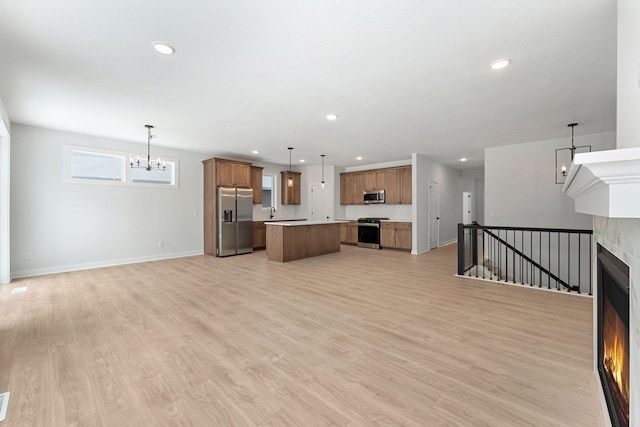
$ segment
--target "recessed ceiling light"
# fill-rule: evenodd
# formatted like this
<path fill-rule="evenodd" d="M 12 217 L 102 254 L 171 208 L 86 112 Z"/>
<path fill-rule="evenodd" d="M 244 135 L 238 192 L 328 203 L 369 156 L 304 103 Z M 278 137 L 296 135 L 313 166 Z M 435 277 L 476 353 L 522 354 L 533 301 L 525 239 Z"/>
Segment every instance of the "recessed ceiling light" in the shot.
<path fill-rule="evenodd" d="M 259 154 L 259 151 L 257 150 L 252 150 L 252 153 L 255 154 Z"/>
<path fill-rule="evenodd" d="M 467 158 L 460 158 L 459 161 L 462 162 L 466 162 L 467 160 Z"/>
<path fill-rule="evenodd" d="M 300 163 L 304 163 L 306 161 L 304 159 L 300 159 L 299 161 Z"/>
<path fill-rule="evenodd" d="M 338 116 L 335 114 L 327 114 L 326 117 L 326 119 L 330 121 L 334 121 L 338 119 Z"/>
<path fill-rule="evenodd" d="M 510 59 L 506 58 L 496 60 L 490 63 L 490 65 L 493 70 L 498 70 L 506 68 L 510 63 Z"/>
<path fill-rule="evenodd" d="M 159 53 L 163 54 L 164 55 L 170 55 L 174 53 L 175 52 L 175 48 L 165 43 L 161 42 L 154 42 L 153 45 L 154 49 Z"/>
<path fill-rule="evenodd" d="M 361 160 L 364 158 L 362 156 L 358 156 L 357 155 L 356 160 Z"/>

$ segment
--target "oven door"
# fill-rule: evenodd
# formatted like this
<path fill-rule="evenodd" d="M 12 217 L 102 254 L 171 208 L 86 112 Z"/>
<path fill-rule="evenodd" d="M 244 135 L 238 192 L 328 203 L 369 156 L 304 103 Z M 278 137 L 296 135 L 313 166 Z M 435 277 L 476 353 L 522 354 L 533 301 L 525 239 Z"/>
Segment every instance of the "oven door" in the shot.
<path fill-rule="evenodd" d="M 367 248 L 380 249 L 380 223 L 358 223 L 358 246 Z"/>

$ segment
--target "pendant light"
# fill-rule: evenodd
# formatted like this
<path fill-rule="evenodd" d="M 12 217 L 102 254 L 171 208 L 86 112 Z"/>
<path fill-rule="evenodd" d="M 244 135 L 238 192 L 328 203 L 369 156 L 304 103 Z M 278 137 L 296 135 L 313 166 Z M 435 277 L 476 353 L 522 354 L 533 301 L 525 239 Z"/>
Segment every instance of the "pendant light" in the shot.
<path fill-rule="evenodd" d="M 148 171 L 154 170 L 161 171 L 166 171 L 166 161 L 161 164 L 159 157 L 155 164 L 151 161 L 150 152 L 150 143 L 151 139 L 157 136 L 151 134 L 151 130 L 155 127 L 151 125 L 144 125 L 148 130 L 148 135 L 147 139 L 148 145 L 148 152 L 146 165 L 141 164 L 139 156 L 138 156 L 137 160 L 131 159 L 130 164 L 130 168 L 142 168 Z"/>
<path fill-rule="evenodd" d="M 293 147 L 288 147 L 289 153 L 289 174 L 287 182 L 287 186 L 289 187 L 293 187 L 294 183 L 293 177 L 291 173 L 291 159 Z"/>
<path fill-rule="evenodd" d="M 555 170 L 556 180 L 556 184 L 564 184 L 568 173 L 568 166 L 570 166 L 574 159 L 576 152 L 591 152 L 591 145 L 575 146 L 574 141 L 574 129 L 579 123 L 571 123 L 566 126 L 571 128 L 571 148 L 556 149 L 556 166 Z"/>
<path fill-rule="evenodd" d="M 323 189 L 325 187 L 324 172 L 324 164 L 325 154 L 321 154 L 322 172 L 322 176 L 321 185 Z"/>

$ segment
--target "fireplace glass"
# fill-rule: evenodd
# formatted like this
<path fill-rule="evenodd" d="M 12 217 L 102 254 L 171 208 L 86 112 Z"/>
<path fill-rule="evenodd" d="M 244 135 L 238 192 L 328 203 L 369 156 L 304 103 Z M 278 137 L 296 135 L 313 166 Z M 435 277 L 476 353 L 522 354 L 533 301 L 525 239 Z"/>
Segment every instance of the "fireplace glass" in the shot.
<path fill-rule="evenodd" d="M 629 276 L 629 267 L 599 244 L 598 245 L 597 279 L 598 293 L 598 370 L 613 427 L 629 426 Z"/>

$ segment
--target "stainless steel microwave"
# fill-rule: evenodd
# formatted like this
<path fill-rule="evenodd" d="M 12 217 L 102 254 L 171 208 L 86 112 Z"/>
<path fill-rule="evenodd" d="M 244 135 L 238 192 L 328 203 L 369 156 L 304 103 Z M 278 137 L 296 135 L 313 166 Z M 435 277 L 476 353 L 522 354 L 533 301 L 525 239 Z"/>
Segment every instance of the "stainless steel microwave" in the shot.
<path fill-rule="evenodd" d="M 372 191 L 363 191 L 364 204 L 380 204 L 385 203 L 385 191 L 383 190 L 374 190 Z"/>

